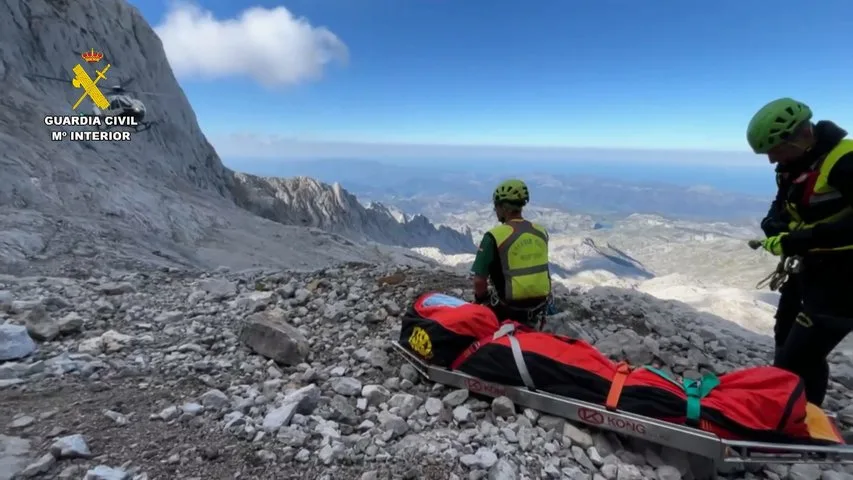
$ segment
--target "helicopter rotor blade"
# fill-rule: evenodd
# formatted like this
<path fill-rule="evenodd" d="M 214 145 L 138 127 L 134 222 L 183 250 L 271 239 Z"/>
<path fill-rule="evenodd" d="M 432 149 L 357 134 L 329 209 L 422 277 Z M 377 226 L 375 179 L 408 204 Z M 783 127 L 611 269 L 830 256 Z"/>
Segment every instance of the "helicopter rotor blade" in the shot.
<path fill-rule="evenodd" d="M 131 77 L 131 78 L 124 82 L 120 82 L 120 85 L 123 87 L 121 88 L 125 88 L 135 82 L 135 77 Z"/>
<path fill-rule="evenodd" d="M 171 95 L 167 94 L 152 92 L 134 91 L 130 91 L 126 93 L 128 93 L 132 94 L 147 95 L 155 96 L 168 97 L 175 97 L 175 95 Z"/>
<path fill-rule="evenodd" d="M 57 81 L 66 82 L 70 83 L 73 80 L 70 78 L 63 78 L 44 75 L 31 73 L 29 74 L 25 74 L 25 76 L 30 77 L 39 78 L 49 80 Z"/>

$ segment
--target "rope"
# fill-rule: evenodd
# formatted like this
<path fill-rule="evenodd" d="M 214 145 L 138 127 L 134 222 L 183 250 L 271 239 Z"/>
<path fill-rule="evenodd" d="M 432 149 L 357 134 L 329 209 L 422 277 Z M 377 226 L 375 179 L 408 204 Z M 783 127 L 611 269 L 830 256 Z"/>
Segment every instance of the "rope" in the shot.
<path fill-rule="evenodd" d="M 788 273 L 775 271 L 765 277 L 757 283 L 755 288 L 759 290 L 763 289 L 769 286 L 771 291 L 776 291 L 784 284 L 787 279 Z"/>
<path fill-rule="evenodd" d="M 771 291 L 778 291 L 781 287 L 788 279 L 790 273 L 798 273 L 801 268 L 801 257 L 782 257 L 775 270 L 756 284 L 756 289 L 760 290 L 769 286 Z"/>

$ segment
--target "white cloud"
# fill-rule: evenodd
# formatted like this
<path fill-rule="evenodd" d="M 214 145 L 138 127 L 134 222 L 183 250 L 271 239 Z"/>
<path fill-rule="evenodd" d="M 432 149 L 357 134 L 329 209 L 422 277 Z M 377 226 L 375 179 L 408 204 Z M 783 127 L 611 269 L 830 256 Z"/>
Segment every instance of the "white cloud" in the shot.
<path fill-rule="evenodd" d="M 249 77 L 266 86 L 291 85 L 320 78 L 326 66 L 336 61 L 345 62 L 348 56 L 348 48 L 337 36 L 326 28 L 313 26 L 304 18 L 297 18 L 283 6 L 270 9 L 258 7 L 248 8 L 232 19 L 216 19 L 212 13 L 193 4 L 180 2 L 172 4 L 163 21 L 155 30 L 161 39 L 171 66 L 177 76 L 211 79 L 240 76 Z"/>

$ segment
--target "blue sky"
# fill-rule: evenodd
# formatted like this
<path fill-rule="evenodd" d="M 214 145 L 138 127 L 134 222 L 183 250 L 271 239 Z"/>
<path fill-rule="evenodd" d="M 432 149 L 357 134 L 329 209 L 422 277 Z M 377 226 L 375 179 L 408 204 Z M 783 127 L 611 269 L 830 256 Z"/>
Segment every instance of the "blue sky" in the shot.
<path fill-rule="evenodd" d="M 491 0 L 310 0 L 241 2 L 220 0 L 204 0 L 195 3 L 219 20 L 233 19 L 250 6 L 269 8 L 283 6 L 315 27 L 326 27 L 345 46 L 347 61 L 322 64 L 322 78 L 286 80 L 283 85 L 266 86 L 219 63 L 219 74 L 200 79 L 190 73 L 178 75 L 204 130 L 224 156 L 246 143 L 265 144 L 269 151 L 282 152 L 291 141 L 424 144 L 455 144 L 745 151 L 745 127 L 755 109 L 776 96 L 793 96 L 809 103 L 819 118 L 832 119 L 853 129 L 853 1 L 721 0 L 712 3 L 677 0 L 521 1 Z M 258 59 L 255 69 L 290 55 L 305 59 L 292 45 L 266 56 L 250 42 L 264 42 L 262 31 L 229 41 Z M 159 0 L 130 0 L 154 26 L 161 24 L 170 3 Z M 240 142 L 241 134 L 265 141 Z M 197 52 L 211 45 L 198 40 Z M 323 56 L 321 46 L 312 53 Z"/>

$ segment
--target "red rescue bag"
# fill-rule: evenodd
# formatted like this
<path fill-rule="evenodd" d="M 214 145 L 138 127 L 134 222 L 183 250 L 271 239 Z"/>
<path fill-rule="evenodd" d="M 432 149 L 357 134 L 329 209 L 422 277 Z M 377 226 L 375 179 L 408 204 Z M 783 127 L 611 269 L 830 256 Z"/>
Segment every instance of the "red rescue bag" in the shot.
<path fill-rule="evenodd" d="M 619 409 L 672 422 L 691 425 L 716 434 L 723 438 L 770 442 L 790 442 L 796 439 L 811 440 L 806 418 L 806 401 L 803 382 L 796 374 L 771 366 L 743 368 L 720 376 L 707 374 L 698 380 L 675 380 L 665 372 L 648 367 L 637 369 L 627 375 L 616 405 Z"/>
<path fill-rule="evenodd" d="M 505 322 L 494 337 L 483 339 L 471 347 L 453 364 L 453 368 L 486 381 L 511 386 L 522 386 L 593 403 L 604 404 L 617 365 L 585 341 L 564 336 L 531 330 L 513 322 Z M 523 362 L 515 361 L 518 354 L 523 358 Z"/>
<path fill-rule="evenodd" d="M 423 294 L 416 299 L 403 317 L 399 343 L 426 361 L 437 366 L 448 367 L 467 348 L 476 340 L 490 335 L 498 329 L 500 325 L 492 310 L 486 306 L 467 302 L 456 297 L 434 292 Z"/>
<path fill-rule="evenodd" d="M 453 368 L 488 382 L 512 386 L 521 386 L 666 421 L 688 425 L 714 433 L 723 438 L 782 443 L 801 442 L 816 444 L 832 442 L 812 439 L 806 423 L 806 403 L 802 381 L 797 375 L 774 367 L 753 367 L 718 376 L 707 374 L 700 380 L 676 380 L 665 372 L 649 367 L 631 369 L 624 363 L 615 363 L 586 342 L 554 334 L 525 330 L 512 322 L 505 322 L 497 332 L 474 343 L 452 364 Z"/>

